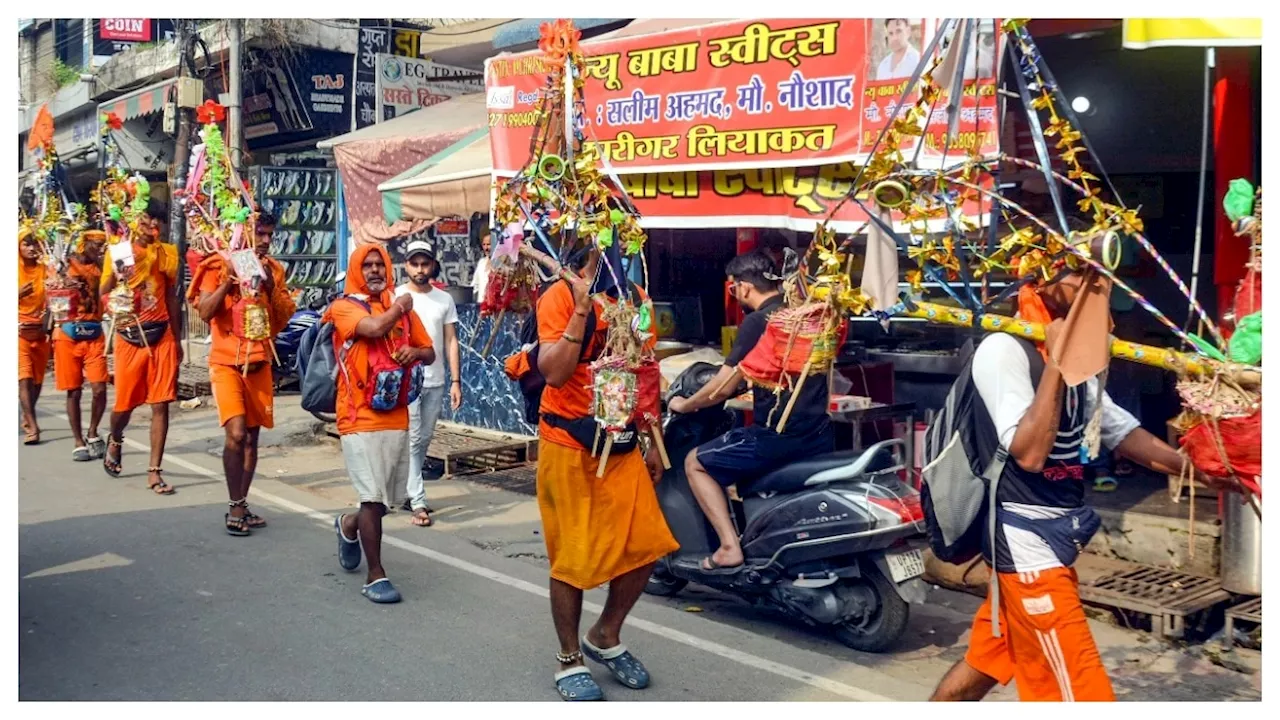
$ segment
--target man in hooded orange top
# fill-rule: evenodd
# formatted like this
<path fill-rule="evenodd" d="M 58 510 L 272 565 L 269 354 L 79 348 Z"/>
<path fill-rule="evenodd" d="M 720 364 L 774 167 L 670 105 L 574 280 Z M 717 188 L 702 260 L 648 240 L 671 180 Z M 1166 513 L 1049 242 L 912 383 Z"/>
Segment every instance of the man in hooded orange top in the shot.
<path fill-rule="evenodd" d="M 104 247 L 106 235 L 100 230 L 89 230 L 82 233 L 77 251 L 69 257 L 66 278 L 76 295 L 72 312 L 53 331 L 56 388 L 67 393 L 66 408 L 76 447 L 72 459 L 81 462 L 104 458 L 105 444 L 97 431 L 106 408 L 108 372 L 105 350 L 106 342 L 102 327 L 102 306 L 99 292 Z M 87 435 L 82 429 L 81 399 L 83 386 L 86 381 L 90 384 L 92 394 L 90 420 Z"/>
<path fill-rule="evenodd" d="M 26 446 L 40 443 L 40 430 L 35 411 L 47 366 L 50 351 L 49 338 L 45 328 L 46 300 L 45 282 L 47 269 L 40 259 L 41 249 L 32 229 L 25 226 L 19 230 L 19 294 L 18 303 L 19 327 L 18 350 L 19 390 Z"/>
<path fill-rule="evenodd" d="M 678 548 L 658 505 L 654 484 L 661 478 L 662 468 L 656 449 L 643 456 L 637 447 L 611 450 L 602 477 L 597 477 L 599 460 L 592 452 L 596 424 L 592 414 L 589 364 L 603 347 L 609 330 L 600 306 L 616 301 L 603 294 L 594 300 L 590 288 L 600 263 L 599 254 L 593 250 L 581 275 L 555 284 L 540 297 L 536 309 L 539 345 L 538 368 L 547 383 L 541 395 L 537 495 L 550 565 L 550 597 L 553 620 L 560 646 L 555 684 L 564 700 L 600 700 L 604 696 L 583 662 L 583 654 L 610 668 L 612 675 L 628 687 L 641 690 L 649 684 L 649 673 L 619 640 L 622 624 L 647 583 L 656 560 Z M 605 583 L 610 587 L 600 619 L 579 639 L 582 593 Z M 594 313 L 597 319 L 592 337 L 584 337 L 587 317 Z M 649 302 L 641 293 L 638 301 Z"/>
<path fill-rule="evenodd" d="M 248 510 L 247 496 L 257 465 L 259 429 L 273 427 L 272 341 L 294 313 L 295 305 L 288 291 L 283 266 L 267 254 L 276 222 L 274 216 L 264 213 L 258 216 L 255 229 L 255 249 L 266 275 L 257 291 L 251 294 L 243 289 L 226 259 L 220 254 L 209 255 L 199 264 L 193 276 L 187 299 L 196 307 L 202 320 L 209 324 L 212 340 L 209 363 L 212 392 L 225 433 L 223 462 L 229 496 L 229 511 L 224 517 L 227 533 L 236 536 L 247 536 L 252 529 L 266 526 L 266 521 Z M 259 313 L 258 309 L 266 310 L 267 325 L 265 338 L 248 329 L 250 315 Z"/>
<path fill-rule="evenodd" d="M 434 362 L 435 354 L 430 337 L 413 309 L 412 297 L 405 295 L 393 300 L 390 283 L 394 275 L 390 255 L 381 245 L 367 244 L 357 247 L 350 260 L 344 288 L 345 296 L 331 304 L 321 320 L 333 323 L 335 349 L 340 370 L 337 379 L 336 415 L 346 469 L 359 497 L 360 512 L 335 517 L 340 565 L 349 572 L 359 568 L 362 548 L 367 559 L 367 578 L 361 593 L 375 603 L 396 603 L 402 599 L 381 565 L 382 516 L 405 495 L 409 464 L 409 403 L 398 388 L 414 389 L 422 387 L 420 369 L 414 373 L 415 364 Z"/>
<path fill-rule="evenodd" d="M 114 478 L 121 475 L 123 433 L 137 407 L 146 404 L 151 407 L 149 487 L 155 494 L 170 495 L 176 491 L 163 478 L 162 462 L 169 423 L 169 405 L 175 400 L 181 351 L 179 343 L 181 298 L 176 297 L 179 261 L 175 246 L 160 241 L 159 224 L 154 218 L 164 213 L 163 207 L 154 202 L 140 221 L 132 242 L 133 265 L 115 264 L 109 257 L 103 265 L 102 293 L 110 297 L 109 306 L 121 298 L 129 307 L 125 317 L 115 316 L 114 375 L 116 396 L 107 448 L 103 461 L 105 471 Z"/>

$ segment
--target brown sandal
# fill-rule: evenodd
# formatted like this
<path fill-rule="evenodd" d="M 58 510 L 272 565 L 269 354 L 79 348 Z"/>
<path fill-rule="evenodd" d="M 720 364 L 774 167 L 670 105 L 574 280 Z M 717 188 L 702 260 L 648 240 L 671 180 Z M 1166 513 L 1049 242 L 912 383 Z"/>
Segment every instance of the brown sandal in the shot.
<path fill-rule="evenodd" d="M 434 523 L 430 508 L 419 508 L 413 510 L 413 514 L 411 521 L 414 526 L 421 527 L 432 527 Z"/>
<path fill-rule="evenodd" d="M 250 510 L 247 504 L 247 499 L 240 500 L 238 504 L 244 508 L 245 512 L 244 518 L 248 526 L 253 529 L 263 528 L 267 525 L 267 521 L 263 518 L 257 515 Z"/>
<path fill-rule="evenodd" d="M 173 495 L 176 489 L 166 483 L 162 476 L 157 483 L 148 483 L 148 488 L 152 490 L 155 494 L 162 495 Z M 156 466 L 148 469 L 148 475 L 153 474 L 160 476 L 165 471 L 160 467 Z"/>

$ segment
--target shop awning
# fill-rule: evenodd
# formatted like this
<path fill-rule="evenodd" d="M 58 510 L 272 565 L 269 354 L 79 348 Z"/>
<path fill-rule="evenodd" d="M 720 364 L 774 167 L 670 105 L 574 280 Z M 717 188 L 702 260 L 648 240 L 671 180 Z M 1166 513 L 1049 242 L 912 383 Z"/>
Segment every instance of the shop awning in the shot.
<path fill-rule="evenodd" d="M 486 93 L 474 93 L 455 97 L 445 102 L 434 105 L 336 137 L 320 141 L 316 146 L 321 149 L 329 149 L 354 142 L 382 140 L 386 141 L 428 137 L 484 124 L 488 121 L 485 107 Z"/>
<path fill-rule="evenodd" d="M 526 44 L 537 42 L 540 36 L 540 28 L 543 23 L 554 22 L 556 18 L 524 18 L 504 25 L 495 32 L 492 42 L 495 49 L 504 49 Z M 619 19 L 573 18 L 574 28 L 580 31 L 626 21 Z"/>
<path fill-rule="evenodd" d="M 1131 18 L 1123 20 L 1123 47 L 1130 49 L 1143 49 L 1161 47 L 1245 47 L 1262 46 L 1262 20 L 1258 18 Z"/>
<path fill-rule="evenodd" d="M 489 205 L 492 167 L 488 127 L 481 127 L 454 144 L 407 171 L 381 184 L 378 188 L 382 195 L 384 218 L 389 225 L 401 220 L 432 220 L 439 217 L 466 216 L 476 212 L 486 212 Z"/>
<path fill-rule="evenodd" d="M 172 78 L 100 104 L 99 111 L 104 114 L 113 113 L 123 120 L 129 120 L 163 110 L 166 98 L 170 88 L 176 84 L 176 78 Z"/>

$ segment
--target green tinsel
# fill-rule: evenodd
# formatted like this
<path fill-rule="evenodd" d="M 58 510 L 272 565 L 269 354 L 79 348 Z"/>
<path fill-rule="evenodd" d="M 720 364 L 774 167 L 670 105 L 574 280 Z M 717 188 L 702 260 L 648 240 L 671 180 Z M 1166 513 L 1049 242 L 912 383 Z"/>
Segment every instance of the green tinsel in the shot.
<path fill-rule="evenodd" d="M 1235 330 L 1228 342 L 1228 351 L 1230 359 L 1234 362 L 1251 365 L 1257 365 L 1261 362 L 1262 352 L 1262 312 L 1258 311 L 1243 318 L 1238 322 Z"/>

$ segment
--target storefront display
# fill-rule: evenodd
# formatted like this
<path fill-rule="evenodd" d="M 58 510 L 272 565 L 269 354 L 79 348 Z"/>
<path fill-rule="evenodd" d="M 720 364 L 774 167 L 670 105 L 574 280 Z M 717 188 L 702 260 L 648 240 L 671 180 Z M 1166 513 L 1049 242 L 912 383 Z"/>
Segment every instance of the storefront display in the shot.
<path fill-rule="evenodd" d="M 337 171 L 329 168 L 279 167 L 258 167 L 256 174 L 256 194 L 262 210 L 275 216 L 278 222 L 271 242 L 271 252 L 284 266 L 289 286 L 301 292 L 300 305 L 309 303 L 311 298 L 322 295 L 325 288 L 332 285 L 337 275 L 338 233 Z"/>

